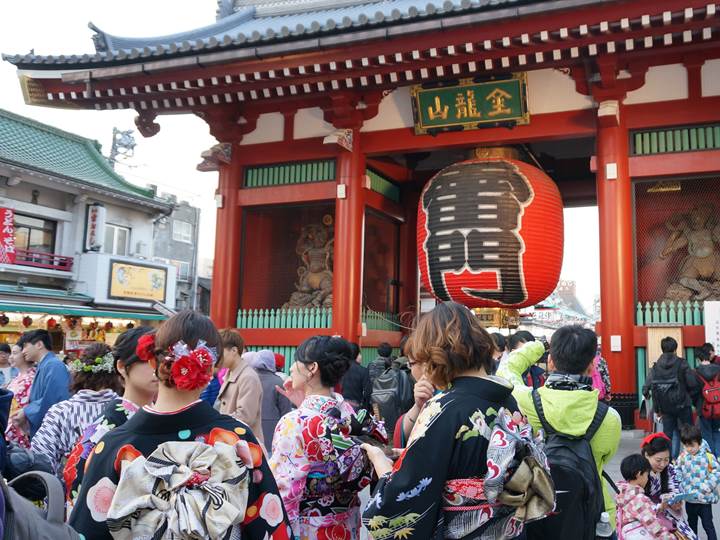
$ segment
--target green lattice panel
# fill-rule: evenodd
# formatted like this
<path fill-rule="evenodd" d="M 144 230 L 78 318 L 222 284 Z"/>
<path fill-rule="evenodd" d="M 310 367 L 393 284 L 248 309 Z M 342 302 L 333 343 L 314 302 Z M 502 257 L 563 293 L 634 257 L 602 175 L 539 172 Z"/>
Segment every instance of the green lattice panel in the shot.
<path fill-rule="evenodd" d="M 245 168 L 244 187 L 248 188 L 263 187 L 270 187 L 284 185 L 331 181 L 335 180 L 336 174 L 336 160 L 319 160 L 314 161 L 286 163 L 251 167 Z"/>
<path fill-rule="evenodd" d="M 707 124 L 703 125 L 666 128 L 660 128 L 651 130 L 633 131 L 631 135 L 632 154 L 637 156 L 648 155 L 720 149 L 720 124 Z"/>

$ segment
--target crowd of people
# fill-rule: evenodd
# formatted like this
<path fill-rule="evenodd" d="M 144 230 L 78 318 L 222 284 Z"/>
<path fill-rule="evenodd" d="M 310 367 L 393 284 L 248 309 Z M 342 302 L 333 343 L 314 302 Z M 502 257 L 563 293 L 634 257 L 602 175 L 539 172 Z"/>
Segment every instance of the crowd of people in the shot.
<path fill-rule="evenodd" d="M 337 336 L 313 336 L 298 346 L 286 376 L 283 357 L 269 350 L 248 351 L 237 329 L 218 330 L 207 317 L 191 310 L 176 314 L 155 329 L 138 326 L 121 335 L 112 348 L 100 343 L 87 347 L 80 356 L 64 364 L 53 352 L 49 334 L 41 329 L 25 333 L 15 345 L 0 347 L 0 417 L 6 428 L 0 463 L 6 479 L 30 470 L 46 471 L 63 482 L 68 530 L 84 539 L 197 538 L 296 540 L 359 540 L 364 528 L 372 539 L 537 539 L 654 538 L 695 540 L 700 521 L 709 539 L 715 539 L 711 506 L 718 501 L 720 403 L 720 368 L 709 345 L 695 352 L 700 363 L 695 371 L 678 354 L 673 338 L 662 340 L 663 353 L 648 375 L 645 390 L 663 424 L 663 432 L 653 433 L 621 465 L 623 480 L 616 485 L 604 471 L 620 445 L 621 419 L 609 403 L 612 387 L 595 333 L 579 326 L 561 327 L 548 342 L 522 330 L 510 336 L 488 333 L 469 309 L 449 301 L 420 318 L 396 355 L 388 343 L 379 345 L 376 357 L 364 368 L 360 346 Z M 43 505 L 43 494 L 14 484 L 19 493 Z M 369 501 L 362 507 L 360 494 L 365 490 Z M 692 407 L 696 408 L 699 425 L 693 423 Z"/>

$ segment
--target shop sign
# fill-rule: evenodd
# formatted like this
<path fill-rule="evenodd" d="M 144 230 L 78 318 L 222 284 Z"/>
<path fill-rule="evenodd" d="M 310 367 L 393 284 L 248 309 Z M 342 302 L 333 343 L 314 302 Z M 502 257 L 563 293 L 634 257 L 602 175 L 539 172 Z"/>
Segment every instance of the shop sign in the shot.
<path fill-rule="evenodd" d="M 87 223 L 85 247 L 85 251 L 101 251 L 103 246 L 105 235 L 105 228 L 106 208 L 98 204 L 88 205 L 87 218 Z"/>
<path fill-rule="evenodd" d="M 423 85 L 414 86 L 411 91 L 416 134 L 434 133 L 438 132 L 475 129 L 497 125 L 516 125 L 529 123 L 529 113 L 527 107 L 527 86 L 525 73 L 513 74 L 510 78 L 477 82 L 473 79 L 461 79 L 457 85 L 428 87 Z"/>
<path fill-rule="evenodd" d="M 0 211 L 0 263 L 11 264 L 15 264 L 16 258 L 14 216 L 14 209 L 2 208 Z"/>
<path fill-rule="evenodd" d="M 166 296 L 167 268 L 147 265 L 132 264 L 115 260 L 110 260 L 110 269 L 109 298 L 140 301 L 147 301 L 164 302 Z"/>

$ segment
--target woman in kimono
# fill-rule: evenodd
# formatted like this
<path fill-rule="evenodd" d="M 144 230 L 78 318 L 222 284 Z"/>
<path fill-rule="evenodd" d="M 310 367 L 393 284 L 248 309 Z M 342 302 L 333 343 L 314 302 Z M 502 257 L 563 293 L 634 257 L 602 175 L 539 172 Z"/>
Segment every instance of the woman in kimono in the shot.
<path fill-rule="evenodd" d="M 488 448 L 492 430 L 501 407 L 511 416 L 510 425 L 523 425 L 515 401 L 511 395 L 512 387 L 506 380 L 487 375 L 493 368 L 494 342 L 472 313 L 461 304 L 446 302 L 438 305 L 420 320 L 406 347 L 409 358 L 424 365 L 424 374 L 435 387 L 444 390 L 427 401 L 415 421 L 406 448 L 394 463 L 375 448 L 367 445 L 363 446 L 374 465 L 379 481 L 363 514 L 363 520 L 374 538 L 401 538 L 405 540 L 444 538 L 513 538 L 511 514 L 506 515 L 488 501 L 485 492 L 488 467 Z"/>
<path fill-rule="evenodd" d="M 353 408 L 332 390 L 354 361 L 349 343 L 339 337 L 315 336 L 305 341 L 298 347 L 285 389 L 291 401 L 299 403 L 298 408 L 281 417 L 274 434 L 270 464 L 276 479 L 296 537 L 300 540 L 356 540 L 360 538 L 361 521 L 358 494 L 371 480 L 372 470 L 367 459 L 353 435 L 369 436 L 382 442 L 386 441 L 384 430 L 364 409 L 355 416 Z M 301 403 L 297 395 L 305 396 Z"/>
<path fill-rule="evenodd" d="M 643 456 L 649 461 L 651 469 L 648 481 L 645 488 L 646 495 L 656 504 L 658 509 L 663 502 L 675 495 L 684 493 L 679 485 L 674 467 L 670 461 L 671 441 L 663 432 L 648 435 L 642 442 L 641 449 Z M 666 507 L 658 511 L 658 516 L 669 529 L 679 531 L 685 540 L 697 540 L 697 536 L 692 530 L 684 519 L 682 501 Z"/>
<path fill-rule="evenodd" d="M 151 364 L 159 381 L 158 396 L 154 406 L 147 405 L 134 414 L 125 424 L 106 434 L 88 457 L 87 466 L 78 498 L 69 523 L 87 540 L 113 538 L 127 540 L 134 538 L 280 540 L 290 539 L 290 531 L 277 486 L 256 438 L 245 424 L 219 413 L 199 397 L 212 378 L 214 367 L 221 359 L 220 335 L 209 318 L 196 312 L 185 311 L 175 315 L 161 325 L 156 334 L 148 334 L 139 338 L 136 355 Z"/>
<path fill-rule="evenodd" d="M 10 417 L 23 408 L 29 403 L 30 392 L 36 370 L 33 363 L 26 360 L 21 348 L 17 345 L 12 345 L 9 359 L 10 365 L 18 369 L 19 371 L 18 375 L 8 384 L 7 389 L 13 393 L 13 398 L 10 413 Z M 13 423 L 9 422 L 5 434 L 6 441 L 16 443 L 26 449 L 30 449 L 30 441 L 27 433 Z"/>
<path fill-rule="evenodd" d="M 122 378 L 124 385 L 123 395 L 111 401 L 105 408 L 101 415 L 88 425 L 75 445 L 64 466 L 63 474 L 69 511 L 77 498 L 84 473 L 87 458 L 104 435 L 125 423 L 140 408 L 153 402 L 158 391 L 158 381 L 150 364 L 137 356 L 136 351 L 139 338 L 151 332 L 152 328 L 140 326 L 129 330 L 120 335 L 114 345 L 112 353 L 115 361 L 114 365 L 116 373 Z"/>
<path fill-rule="evenodd" d="M 70 389 L 71 397 L 51 406 L 44 418 L 38 431 L 32 436 L 31 449 L 35 454 L 41 454 L 47 458 L 54 473 L 61 477 L 65 461 L 69 456 L 75 444 L 88 425 L 103 412 L 106 407 L 118 397 L 117 393 L 121 388 L 120 379 L 114 367 L 115 361 L 109 346 L 104 343 L 96 342 L 86 348 L 80 357 L 66 365 L 72 376 Z"/>

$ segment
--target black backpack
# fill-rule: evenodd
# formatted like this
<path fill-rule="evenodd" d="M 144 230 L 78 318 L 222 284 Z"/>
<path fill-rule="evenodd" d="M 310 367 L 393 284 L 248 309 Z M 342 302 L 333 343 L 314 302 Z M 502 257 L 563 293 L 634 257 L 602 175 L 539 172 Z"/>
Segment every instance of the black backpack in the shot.
<path fill-rule="evenodd" d="M 31 471 L 16 478 L 8 483 L 0 476 L 0 496 L 4 501 L 4 512 L 3 523 L 4 531 L 3 540 L 79 540 L 83 537 L 65 522 L 65 499 L 62 485 L 56 477 L 48 473 L 37 471 Z M 15 488 L 29 480 L 41 483 L 45 491 L 45 510 L 41 509 L 29 500 L 20 495 Z"/>
<path fill-rule="evenodd" d="M 372 387 L 371 401 L 374 414 L 384 421 L 387 432 L 392 432 L 399 417 L 410 409 L 414 400 L 412 381 L 409 374 L 401 369 L 389 368 L 373 380 Z"/>
<path fill-rule="evenodd" d="M 528 539 L 581 540 L 594 540 L 596 536 L 596 525 L 605 510 L 602 485 L 590 444 L 590 441 L 601 425 L 609 409 L 608 405 L 599 400 L 593 419 L 584 435 L 579 437 L 568 435 L 557 431 L 550 425 L 545 416 L 540 396 L 537 391 L 532 391 L 533 402 L 546 436 L 545 452 L 548 460 L 557 498 L 555 513 L 542 520 L 528 525 Z"/>
<path fill-rule="evenodd" d="M 664 378 L 656 378 L 657 371 L 655 365 L 653 368 L 651 386 L 651 393 L 655 412 L 676 415 L 685 407 L 686 399 L 686 393 L 680 385 L 679 376 L 681 364 L 678 360 L 675 367 L 674 372 L 671 376 Z"/>

